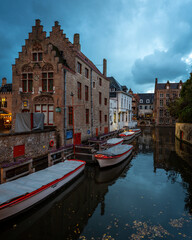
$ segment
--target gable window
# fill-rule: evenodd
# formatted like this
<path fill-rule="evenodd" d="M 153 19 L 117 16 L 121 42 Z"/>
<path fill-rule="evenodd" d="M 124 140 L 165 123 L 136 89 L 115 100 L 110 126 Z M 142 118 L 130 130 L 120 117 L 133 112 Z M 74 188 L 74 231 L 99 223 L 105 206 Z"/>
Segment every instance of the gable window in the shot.
<path fill-rule="evenodd" d="M 32 92 L 33 84 L 33 73 L 23 73 L 22 76 L 22 86 L 23 92 Z"/>
<path fill-rule="evenodd" d="M 89 124 L 89 109 L 86 109 L 86 124 Z"/>
<path fill-rule="evenodd" d="M 79 62 L 77 62 L 77 72 L 81 74 L 82 72 L 82 64 Z"/>
<path fill-rule="evenodd" d="M 85 77 L 88 78 L 89 78 L 89 71 L 86 67 L 85 69 Z"/>
<path fill-rule="evenodd" d="M 88 86 L 85 86 L 85 99 L 87 102 L 89 97 Z"/>
<path fill-rule="evenodd" d="M 43 60 L 42 56 L 42 52 L 33 52 L 32 55 L 34 63 L 35 62 L 39 62 Z"/>
<path fill-rule="evenodd" d="M 102 102 L 102 101 L 101 98 L 102 100 L 102 95 L 100 91 L 99 94 L 99 104 L 103 103 Z"/>
<path fill-rule="evenodd" d="M 81 83 L 79 82 L 77 82 L 77 86 L 78 94 L 78 99 L 81 99 Z"/>
<path fill-rule="evenodd" d="M 39 62 L 43 60 L 43 56 L 42 49 L 41 43 L 40 45 L 38 42 L 35 42 L 32 48 L 32 61 L 35 62 Z"/>
<path fill-rule="evenodd" d="M 68 107 L 68 123 L 69 125 L 73 125 L 73 107 Z"/>
<path fill-rule="evenodd" d="M 42 91 L 45 92 L 53 92 L 53 72 L 43 72 L 42 75 Z"/>

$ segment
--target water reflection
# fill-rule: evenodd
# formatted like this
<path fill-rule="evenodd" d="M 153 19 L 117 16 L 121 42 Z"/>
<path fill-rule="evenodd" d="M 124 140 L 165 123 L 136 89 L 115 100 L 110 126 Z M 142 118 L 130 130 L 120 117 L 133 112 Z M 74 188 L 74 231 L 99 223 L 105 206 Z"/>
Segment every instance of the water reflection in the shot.
<path fill-rule="evenodd" d="M 141 135 L 133 140 L 134 150 L 132 155 L 127 160 L 112 168 L 105 169 L 101 169 L 97 166 L 86 166 L 85 173 L 66 189 L 63 189 L 50 199 L 44 202 L 27 213 L 10 221 L 0 225 L 0 239 L 42 239 L 82 239 L 86 240 L 90 239 L 94 240 L 98 239 L 129 239 L 133 240 L 140 239 L 160 239 L 164 238 L 173 239 L 192 239 L 192 232 L 191 228 L 192 218 L 192 175 L 190 158 L 191 148 L 182 145 L 174 139 L 174 128 L 144 128 Z M 188 155 L 184 151 L 187 147 Z"/>

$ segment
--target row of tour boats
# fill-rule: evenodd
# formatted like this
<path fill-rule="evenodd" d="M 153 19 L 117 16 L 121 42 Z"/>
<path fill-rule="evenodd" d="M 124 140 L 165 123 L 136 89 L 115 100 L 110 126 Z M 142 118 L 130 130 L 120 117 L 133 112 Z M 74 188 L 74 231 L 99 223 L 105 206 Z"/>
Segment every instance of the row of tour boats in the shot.
<path fill-rule="evenodd" d="M 86 162 L 81 160 L 72 159 L 70 160 L 66 160 L 42 170 L 30 174 L 12 181 L 0 184 L 0 221 L 5 220 L 20 213 L 29 208 L 40 202 L 55 192 L 59 189 L 67 184 L 80 175 L 84 170 Z M 108 148 L 98 152 L 94 155 L 99 164 L 101 168 L 105 167 L 109 167 L 117 164 L 121 162 L 127 158 L 131 153 L 133 149 L 132 145 L 125 144 L 124 142 L 130 139 L 140 133 L 139 129 L 131 130 L 133 131 L 125 132 L 119 135 L 119 138 L 112 138 L 107 141 L 107 146 Z"/>

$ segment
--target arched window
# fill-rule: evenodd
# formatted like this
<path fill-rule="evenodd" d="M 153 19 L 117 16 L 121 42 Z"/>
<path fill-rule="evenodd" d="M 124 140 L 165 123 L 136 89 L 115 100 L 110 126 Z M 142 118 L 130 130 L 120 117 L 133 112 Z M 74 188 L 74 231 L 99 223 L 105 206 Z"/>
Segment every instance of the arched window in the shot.
<path fill-rule="evenodd" d="M 32 68 L 30 66 L 26 65 L 24 65 L 22 69 L 22 91 L 25 92 L 32 92 L 33 88 L 33 75 Z"/>
<path fill-rule="evenodd" d="M 32 51 L 32 61 L 35 62 L 39 62 L 43 60 L 43 56 L 42 49 L 41 45 L 39 43 L 35 43 L 33 46 Z"/>
<path fill-rule="evenodd" d="M 42 71 L 42 91 L 45 92 L 53 92 L 53 66 L 51 64 L 47 64 L 43 66 Z"/>

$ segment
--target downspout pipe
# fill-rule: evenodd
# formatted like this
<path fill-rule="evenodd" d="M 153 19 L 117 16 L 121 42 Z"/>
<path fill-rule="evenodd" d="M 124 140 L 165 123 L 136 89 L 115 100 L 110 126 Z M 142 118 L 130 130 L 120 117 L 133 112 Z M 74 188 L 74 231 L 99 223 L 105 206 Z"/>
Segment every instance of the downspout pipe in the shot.
<path fill-rule="evenodd" d="M 93 86 L 92 73 L 92 69 L 91 67 L 90 80 L 90 87 L 91 85 L 90 89 L 91 101 L 91 135 L 93 138 Z"/>
<path fill-rule="evenodd" d="M 66 138 L 67 124 L 67 117 L 66 102 L 66 69 L 63 69 L 64 86 L 64 96 L 63 100 L 64 112 L 64 146 L 66 146 Z"/>

